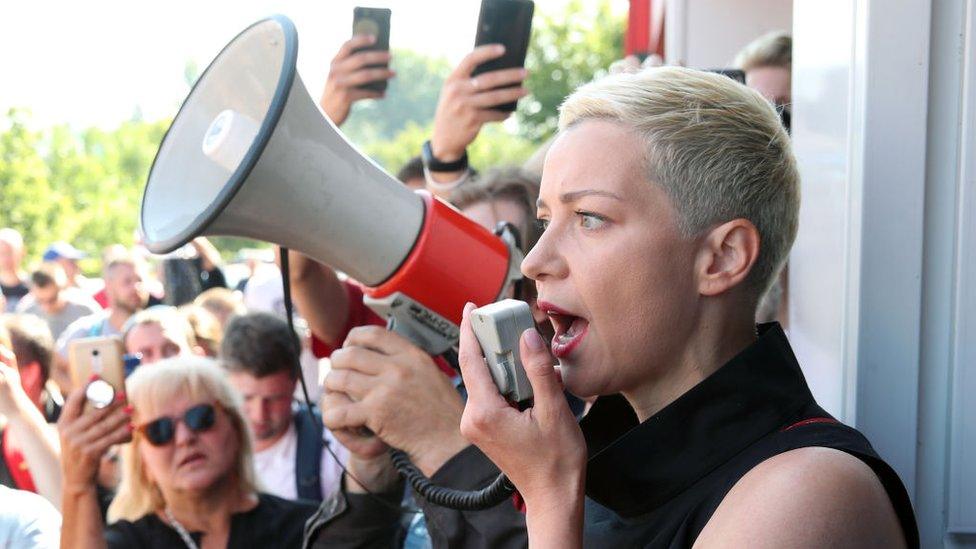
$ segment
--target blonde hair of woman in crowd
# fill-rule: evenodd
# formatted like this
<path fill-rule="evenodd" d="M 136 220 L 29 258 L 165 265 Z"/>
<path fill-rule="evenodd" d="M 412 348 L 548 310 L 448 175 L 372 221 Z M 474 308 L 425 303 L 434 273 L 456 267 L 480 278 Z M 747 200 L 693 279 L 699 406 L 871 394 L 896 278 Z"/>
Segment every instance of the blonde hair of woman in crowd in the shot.
<path fill-rule="evenodd" d="M 758 67 L 783 67 L 788 68 L 792 66 L 792 37 L 787 31 L 772 31 L 752 41 L 737 54 L 732 65 L 744 71 L 748 71 Z"/>
<path fill-rule="evenodd" d="M 250 493 L 258 490 L 253 470 L 253 442 L 242 411 L 243 404 L 240 396 L 229 383 L 225 372 L 212 360 L 189 355 L 165 360 L 148 367 L 139 367 L 126 381 L 127 397 L 134 410 L 133 423 L 138 425 L 157 417 L 161 404 L 179 397 L 195 402 L 216 402 L 223 408 L 231 422 L 240 444 L 231 476 L 241 493 Z M 110 523 L 121 519 L 135 521 L 147 514 L 163 510 L 167 506 L 160 491 L 147 474 L 140 452 L 140 445 L 147 443 L 138 435 L 123 450 L 123 473 L 118 492 L 109 509 L 108 518 Z"/>

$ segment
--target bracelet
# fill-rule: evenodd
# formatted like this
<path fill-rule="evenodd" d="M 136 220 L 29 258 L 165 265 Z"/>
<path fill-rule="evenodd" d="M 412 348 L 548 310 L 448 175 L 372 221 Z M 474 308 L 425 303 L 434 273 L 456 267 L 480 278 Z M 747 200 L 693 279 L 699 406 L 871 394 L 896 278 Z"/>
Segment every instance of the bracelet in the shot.
<path fill-rule="evenodd" d="M 471 170 L 469 168 L 465 170 L 461 176 L 454 181 L 446 182 L 440 182 L 436 181 L 432 178 L 430 170 L 425 165 L 423 169 L 427 187 L 433 191 L 438 192 L 447 192 L 452 190 L 459 186 L 470 178 L 471 174 Z"/>

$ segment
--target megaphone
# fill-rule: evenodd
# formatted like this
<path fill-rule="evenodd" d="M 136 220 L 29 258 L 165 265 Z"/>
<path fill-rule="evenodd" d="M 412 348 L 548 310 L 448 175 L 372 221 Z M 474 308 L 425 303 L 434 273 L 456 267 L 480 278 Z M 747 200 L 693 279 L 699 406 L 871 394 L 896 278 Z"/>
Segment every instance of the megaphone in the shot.
<path fill-rule="evenodd" d="M 151 168 L 142 201 L 141 228 L 146 246 L 154 253 L 168 253 L 200 235 L 227 235 L 254 238 L 299 251 L 346 274 L 364 285 L 368 304 L 392 320 L 393 327 L 435 355 L 456 344 L 462 308 L 468 300 L 480 305 L 496 301 L 519 276 L 520 253 L 512 237 L 499 238 L 425 191 L 412 192 L 352 146 L 311 99 L 296 70 L 297 32 L 289 19 L 275 15 L 246 28 L 219 53 L 197 81 L 165 135 Z"/>

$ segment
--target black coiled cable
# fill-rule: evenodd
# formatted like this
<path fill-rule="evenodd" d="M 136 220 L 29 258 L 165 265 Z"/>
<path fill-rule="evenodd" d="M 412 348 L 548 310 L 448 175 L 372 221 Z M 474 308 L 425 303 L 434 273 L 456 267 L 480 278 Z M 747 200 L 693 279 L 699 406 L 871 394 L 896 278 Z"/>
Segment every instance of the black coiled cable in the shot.
<path fill-rule="evenodd" d="M 391 449 L 390 453 L 392 461 L 396 469 L 408 482 L 419 495 L 431 503 L 440 506 L 463 511 L 483 510 L 493 507 L 510 498 L 515 491 L 514 487 L 505 475 L 501 474 L 489 485 L 481 490 L 471 491 L 458 490 L 436 485 L 414 465 L 403 451 L 395 449 Z"/>

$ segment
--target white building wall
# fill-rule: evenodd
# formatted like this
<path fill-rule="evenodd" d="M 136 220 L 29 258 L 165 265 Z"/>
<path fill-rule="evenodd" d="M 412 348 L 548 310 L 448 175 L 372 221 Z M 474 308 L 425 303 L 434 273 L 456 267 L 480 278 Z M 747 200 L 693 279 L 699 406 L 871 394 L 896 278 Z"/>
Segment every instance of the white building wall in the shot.
<path fill-rule="evenodd" d="M 792 20 L 793 4 L 792 0 L 665 0 L 665 51 L 666 61 L 671 64 L 703 69 L 727 68 L 738 51 L 756 37 L 773 30 L 789 30 Z"/>
<path fill-rule="evenodd" d="M 828 411 L 861 429 L 903 478 L 915 504 L 924 547 L 976 547 L 976 0 L 794 0 L 790 10 L 777 1 L 667 0 L 666 55 L 669 62 L 702 68 L 726 66 L 736 50 L 763 31 L 792 27 L 794 35 L 793 136 L 804 185 L 800 232 L 790 260 L 789 335 L 815 395 Z"/>

